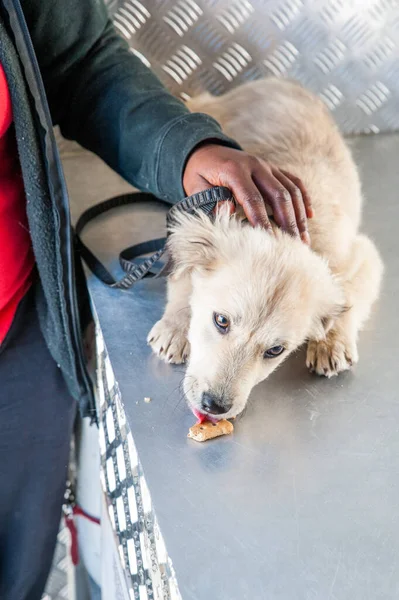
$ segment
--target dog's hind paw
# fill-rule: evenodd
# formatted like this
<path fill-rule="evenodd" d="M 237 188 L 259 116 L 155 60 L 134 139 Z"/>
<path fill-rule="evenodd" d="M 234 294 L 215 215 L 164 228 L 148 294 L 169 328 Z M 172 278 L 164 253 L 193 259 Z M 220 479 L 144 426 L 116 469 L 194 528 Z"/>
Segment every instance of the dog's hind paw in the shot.
<path fill-rule="evenodd" d="M 154 353 L 166 362 L 174 364 L 180 364 L 185 363 L 188 358 L 190 350 L 190 346 L 188 341 L 186 328 L 181 323 L 169 318 L 164 317 L 154 325 L 147 338 L 147 342 L 151 347 Z"/>
<path fill-rule="evenodd" d="M 330 378 L 337 375 L 341 372 L 351 369 L 358 360 L 357 348 L 355 343 L 350 343 L 342 337 L 331 331 L 327 336 L 326 340 L 320 341 L 312 341 L 308 342 L 306 364 L 310 372 Z"/>

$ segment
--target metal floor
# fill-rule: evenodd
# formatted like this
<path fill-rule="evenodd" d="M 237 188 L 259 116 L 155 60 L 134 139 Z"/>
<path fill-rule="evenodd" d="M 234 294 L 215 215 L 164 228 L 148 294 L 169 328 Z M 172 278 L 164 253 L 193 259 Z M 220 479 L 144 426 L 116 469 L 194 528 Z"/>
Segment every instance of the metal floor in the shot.
<path fill-rule="evenodd" d="M 241 443 L 238 462 L 251 464 L 261 455 L 264 484 L 269 490 L 267 479 L 271 472 L 264 467 L 270 454 L 270 441 L 263 438 L 272 435 L 274 419 L 280 419 L 283 433 L 279 457 L 288 461 L 284 472 L 292 473 L 298 457 L 305 456 L 310 444 L 320 443 L 321 449 L 311 455 L 313 468 L 319 466 L 319 474 L 328 473 L 319 504 L 307 493 L 306 486 L 295 488 L 295 500 L 305 513 L 303 521 L 295 521 L 297 513 L 287 504 L 283 520 L 276 519 L 284 508 L 276 505 L 276 513 L 268 514 L 271 523 L 295 520 L 283 537 L 281 531 L 272 539 L 279 540 L 280 556 L 294 541 L 292 537 L 301 526 L 305 557 L 311 554 L 315 572 L 323 576 L 324 582 L 312 581 L 319 591 L 333 581 L 337 592 L 328 597 L 392 600 L 398 577 L 384 577 L 393 566 L 394 557 L 398 551 L 397 538 L 391 536 L 395 529 L 394 494 L 387 493 L 398 484 L 391 461 L 397 453 L 395 416 L 397 395 L 394 360 L 389 353 L 397 324 L 394 307 L 398 279 L 396 261 L 397 254 L 394 230 L 388 223 L 395 223 L 396 211 L 397 172 L 395 160 L 399 146 L 399 135 L 380 135 L 353 139 L 349 142 L 361 171 L 366 196 L 365 229 L 377 241 L 387 267 L 383 291 L 376 315 L 362 335 L 362 360 L 355 376 L 348 374 L 344 383 L 338 379 L 328 383 L 307 379 L 300 358 L 291 363 L 293 372 L 282 369 L 269 384 L 277 396 L 274 402 L 257 402 L 242 421 L 235 439 Z M 128 378 L 116 372 L 121 384 L 126 379 L 122 390 L 135 423 L 134 433 L 168 548 L 175 565 L 183 597 L 207 597 L 190 590 L 190 552 L 198 556 L 198 549 L 181 553 L 181 519 L 189 519 L 190 509 L 175 503 L 165 492 L 170 484 L 150 458 L 155 451 L 145 440 L 153 439 L 154 414 L 149 422 L 147 412 L 161 410 L 160 421 L 166 416 L 156 402 L 145 406 L 146 414 L 140 415 L 133 399 L 148 395 L 156 397 L 151 390 L 128 389 L 134 379 L 131 370 Z M 132 188 L 91 154 L 75 154 L 64 147 L 64 163 L 71 199 L 73 220 L 89 205 Z M 163 230 L 163 217 L 149 218 L 148 208 L 137 210 L 134 215 L 111 215 L 90 230 L 87 241 L 103 261 L 131 242 L 158 236 Z M 227 450 L 236 448 L 231 442 L 207 447 L 203 453 L 221 454 L 213 457 L 211 473 L 204 468 L 197 448 L 173 454 L 174 465 L 177 457 L 188 464 L 198 480 L 225 475 L 233 487 L 238 474 L 237 463 L 231 470 L 226 462 Z M 74 598 L 62 584 L 62 570 L 67 573 L 68 559 L 63 560 L 61 541 L 57 550 L 54 569 L 49 581 L 46 599 L 61 600 Z M 190 417 L 183 407 L 174 414 L 169 443 L 161 439 L 163 449 L 183 444 Z M 326 387 L 316 403 L 319 419 L 309 419 L 306 411 L 312 409 L 313 401 L 296 393 L 305 385 Z M 239 521 L 236 539 L 252 546 L 259 523 L 251 520 L 244 525 Z M 348 506 L 355 501 L 360 505 L 354 511 L 364 538 L 346 539 L 352 522 Z M 323 552 L 316 553 L 308 535 L 317 533 L 316 519 L 326 538 Z M 118 300 L 118 311 L 112 311 L 112 323 L 124 317 L 123 303 L 128 303 L 131 311 L 133 298 L 122 296 Z M 245 552 L 247 567 L 252 571 L 259 558 L 265 554 L 261 552 Z M 173 371 L 162 374 L 164 396 L 167 385 L 173 388 Z M 330 434 L 315 438 L 313 428 L 331 426 Z M 341 540 L 347 540 L 349 550 L 358 539 L 359 546 L 342 556 Z M 234 565 L 225 562 L 226 592 L 231 584 L 228 574 Z M 252 424 L 262 422 L 255 437 L 246 435 Z M 289 570 L 281 585 L 300 580 Z M 182 477 L 186 487 L 184 497 L 190 499 L 189 478 Z M 363 557 L 354 572 L 350 569 L 355 556 Z M 294 414 L 295 427 L 287 430 L 287 423 Z M 269 452 L 259 453 L 257 443 L 267 446 Z M 243 585 L 247 581 L 246 570 L 240 568 Z M 308 592 L 309 581 L 301 583 L 303 592 Z M 109 293 L 99 285 L 97 291 L 100 296 Z M 292 588 L 276 597 L 290 597 Z M 295 443 L 307 441 L 294 453 Z M 248 473 L 242 464 L 242 477 L 249 477 Z M 104 234 L 107 238 L 108 253 L 103 244 Z M 301 398 L 309 403 L 308 409 L 302 406 Z M 114 368 L 121 368 L 111 355 Z M 364 482 L 364 488 L 355 488 L 357 483 Z M 329 535 L 332 551 L 327 553 Z M 103 329 L 106 334 L 107 324 L 104 316 Z M 256 477 L 250 485 L 260 485 Z M 162 301 L 160 294 L 152 301 Z M 205 506 L 209 498 L 198 503 Z M 167 395 L 171 404 L 176 400 Z M 112 336 L 108 335 L 110 349 Z M 306 507 L 311 499 L 314 505 Z M 297 566 L 294 560 L 289 568 Z"/>
<path fill-rule="evenodd" d="M 353 373 L 327 381 L 310 376 L 305 369 L 303 355 L 299 352 L 254 391 L 244 419 L 239 420 L 233 437 L 202 447 L 188 444 L 186 433 L 193 420 L 178 394 L 179 370 L 157 362 L 144 342 L 149 329 L 162 312 L 164 301 L 163 283 L 159 280 L 144 282 L 126 293 L 108 289 L 91 277 L 90 286 L 115 376 L 120 386 L 126 419 L 132 430 L 167 550 L 173 561 L 182 598 L 204 599 L 299 600 L 306 598 L 350 600 L 393 600 L 399 588 L 397 558 L 399 554 L 397 510 L 398 403 L 396 354 L 398 334 L 396 299 L 398 292 L 398 239 L 396 234 L 398 174 L 396 159 L 399 149 L 399 135 L 379 135 L 349 140 L 360 169 L 366 198 L 363 230 L 374 238 L 385 261 L 386 271 L 381 298 L 359 340 L 361 359 Z M 164 230 L 164 217 L 148 205 L 107 215 L 89 229 L 84 239 L 106 264 L 116 258 L 118 251 L 132 243 L 159 236 Z M 90 204 L 119 193 L 129 187 L 91 155 L 64 161 L 75 215 Z M 149 405 L 142 401 L 147 395 L 154 400 Z M 198 580 L 192 573 L 202 572 Z"/>
<path fill-rule="evenodd" d="M 69 551 L 69 532 L 62 523 L 60 527 L 55 555 L 54 557 L 52 570 L 49 577 L 44 595 L 42 596 L 42 600 L 72 600 L 71 580 L 72 566 Z"/>

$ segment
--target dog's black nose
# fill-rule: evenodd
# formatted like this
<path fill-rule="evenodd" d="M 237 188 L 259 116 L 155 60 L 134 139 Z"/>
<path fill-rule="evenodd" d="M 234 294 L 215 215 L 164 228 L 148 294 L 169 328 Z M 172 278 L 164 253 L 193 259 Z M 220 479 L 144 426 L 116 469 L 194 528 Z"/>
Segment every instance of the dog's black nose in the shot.
<path fill-rule="evenodd" d="M 217 415 L 225 413 L 232 407 L 230 405 L 226 407 L 226 403 L 220 398 L 209 392 L 204 392 L 202 395 L 202 399 L 201 403 L 202 409 L 205 413 Z"/>

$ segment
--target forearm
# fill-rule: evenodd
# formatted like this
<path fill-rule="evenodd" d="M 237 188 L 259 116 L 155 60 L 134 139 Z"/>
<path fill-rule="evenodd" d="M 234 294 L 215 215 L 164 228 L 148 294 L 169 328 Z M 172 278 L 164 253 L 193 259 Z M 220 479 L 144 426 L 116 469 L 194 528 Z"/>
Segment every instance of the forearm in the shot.
<path fill-rule="evenodd" d="M 67 4 L 62 0 L 21 0 L 42 74 L 54 123 L 59 124 L 64 135 L 75 140 L 101 157 L 114 169 L 135 186 L 172 201 L 178 200 L 183 195 L 182 176 L 187 157 L 198 144 L 209 138 L 218 139 L 221 144 L 237 146 L 223 135 L 217 123 L 207 116 L 190 114 L 185 105 L 169 94 L 155 75 L 132 53 L 124 40 L 117 34 L 108 17 L 106 9 L 101 0 L 69 0 Z"/>
<path fill-rule="evenodd" d="M 236 146 L 222 134 L 218 124 L 212 119 L 204 115 L 191 114 L 182 102 L 170 95 L 151 71 L 119 41 L 111 28 L 101 37 L 101 44 L 107 44 L 107 57 L 104 61 L 96 55 L 98 49 L 93 49 L 80 66 L 78 83 L 71 99 L 70 108 L 60 123 L 64 135 L 77 141 L 87 148 L 97 153 L 114 169 L 131 183 L 141 189 L 150 191 L 161 197 L 174 201 L 180 199 L 183 193 L 182 182 L 183 170 L 188 156 L 197 145 L 210 138 L 219 139 L 222 144 Z M 93 60 L 97 63 L 93 72 Z"/>

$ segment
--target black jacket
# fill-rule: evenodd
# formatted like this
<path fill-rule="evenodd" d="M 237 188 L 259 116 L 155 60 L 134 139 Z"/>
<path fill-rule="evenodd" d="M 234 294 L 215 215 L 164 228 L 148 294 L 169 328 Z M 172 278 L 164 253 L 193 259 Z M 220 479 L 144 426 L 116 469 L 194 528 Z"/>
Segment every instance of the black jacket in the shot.
<path fill-rule="evenodd" d="M 170 95 L 155 76 L 131 51 L 123 39 L 115 32 L 102 0 L 20 0 L 0 0 L 0 60 L 6 73 L 12 99 L 15 129 L 27 200 L 27 211 L 32 241 L 41 282 L 38 292 L 38 308 L 43 333 L 52 355 L 60 366 L 73 396 L 78 399 L 84 415 L 94 415 L 93 396 L 82 347 L 82 332 L 87 296 L 79 262 L 75 257 L 66 186 L 54 137 L 52 126 L 58 123 L 64 136 L 74 140 L 97 154 L 128 181 L 140 189 L 148 191 L 173 203 L 183 197 L 182 176 L 186 161 L 193 148 L 206 139 L 219 140 L 222 144 L 237 147 L 235 143 L 223 135 L 218 124 L 206 115 L 190 114 L 182 103 Z"/>

